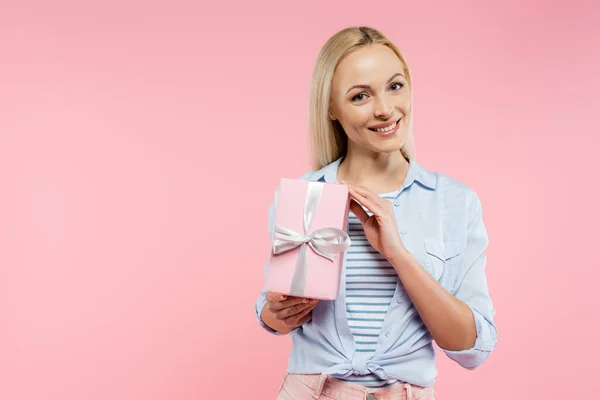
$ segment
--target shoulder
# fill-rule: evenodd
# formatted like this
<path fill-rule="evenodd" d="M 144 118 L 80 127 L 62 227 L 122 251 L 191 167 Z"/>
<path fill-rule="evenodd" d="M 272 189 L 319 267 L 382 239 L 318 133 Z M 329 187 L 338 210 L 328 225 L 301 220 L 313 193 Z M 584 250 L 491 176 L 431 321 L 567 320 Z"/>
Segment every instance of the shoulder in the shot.
<path fill-rule="evenodd" d="M 481 209 L 481 201 L 479 195 L 474 188 L 465 182 L 445 173 L 439 172 L 434 172 L 437 177 L 437 189 L 441 194 L 445 204 L 446 209 L 451 212 L 457 214 L 471 215 Z"/>
<path fill-rule="evenodd" d="M 432 190 L 428 190 L 429 194 L 426 197 L 432 197 L 432 200 L 436 202 L 444 209 L 444 213 L 448 216 L 457 217 L 467 214 L 471 214 L 473 209 L 480 208 L 480 202 L 479 197 L 474 188 L 469 185 L 465 182 L 449 174 L 439 171 L 431 170 L 417 162 L 415 162 L 416 171 L 415 175 L 417 180 L 421 181 L 423 185 Z"/>
<path fill-rule="evenodd" d="M 337 170 L 341 162 L 342 158 L 337 158 L 339 159 L 333 161 L 319 169 L 310 170 L 305 172 L 297 179 L 302 180 L 315 181 L 319 181 L 332 182 L 336 180 Z"/>
<path fill-rule="evenodd" d="M 467 196 L 477 196 L 477 194 L 473 188 L 465 182 L 447 174 L 440 172 L 435 172 L 436 176 L 437 176 L 438 188 L 447 194 L 451 194 Z"/>
<path fill-rule="evenodd" d="M 324 176 L 324 172 L 323 174 L 322 169 L 318 170 L 312 170 L 305 172 L 300 176 L 296 179 L 303 180 L 312 181 L 316 181 L 321 180 Z"/>

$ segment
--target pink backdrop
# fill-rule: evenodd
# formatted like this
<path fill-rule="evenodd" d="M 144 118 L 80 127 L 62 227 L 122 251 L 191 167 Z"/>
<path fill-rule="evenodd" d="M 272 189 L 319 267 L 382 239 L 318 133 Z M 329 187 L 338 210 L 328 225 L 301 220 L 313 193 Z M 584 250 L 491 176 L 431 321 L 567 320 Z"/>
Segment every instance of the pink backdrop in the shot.
<path fill-rule="evenodd" d="M 269 336 L 254 322 L 253 305 L 263 282 L 263 265 L 268 253 L 267 208 L 280 177 L 296 177 L 307 170 L 306 120 L 310 74 L 318 49 L 329 36 L 346 25 L 365 24 L 382 29 L 404 50 L 414 75 L 416 138 L 420 163 L 470 184 L 480 194 L 491 241 L 488 264 L 490 288 L 498 311 L 499 345 L 484 367 L 470 372 L 440 356 L 439 399 L 538 399 L 592 398 L 596 387 L 600 263 L 597 256 L 598 192 L 598 146 L 600 6 L 594 1 L 513 1 L 398 2 L 328 1 L 296 2 L 98 1 L 5 1 L 0 2 L 0 398 L 8 400 L 273 399 L 285 371 L 290 338 Z M 249 239 L 232 247 L 228 241 L 233 230 L 241 230 Z"/>

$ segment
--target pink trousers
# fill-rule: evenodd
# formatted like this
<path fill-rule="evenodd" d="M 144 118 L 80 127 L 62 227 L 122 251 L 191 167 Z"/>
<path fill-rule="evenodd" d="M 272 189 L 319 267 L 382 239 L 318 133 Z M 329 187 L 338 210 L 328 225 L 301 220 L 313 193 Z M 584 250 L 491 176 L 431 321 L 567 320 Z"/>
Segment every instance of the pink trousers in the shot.
<path fill-rule="evenodd" d="M 277 400 L 312 400 L 316 399 L 335 400 L 435 400 L 434 386 L 423 387 L 407 384 L 396 384 L 381 388 L 372 389 L 366 388 L 360 385 L 344 381 L 324 375 L 313 375 L 293 374 L 287 373 L 281 385 L 277 398 Z"/>

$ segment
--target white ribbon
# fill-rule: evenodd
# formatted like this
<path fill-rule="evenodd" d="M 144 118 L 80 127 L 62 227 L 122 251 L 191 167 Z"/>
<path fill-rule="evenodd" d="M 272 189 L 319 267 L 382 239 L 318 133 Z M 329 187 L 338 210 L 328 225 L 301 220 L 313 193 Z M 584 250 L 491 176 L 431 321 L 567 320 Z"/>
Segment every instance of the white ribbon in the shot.
<path fill-rule="evenodd" d="M 305 287 L 307 267 L 306 250 L 307 244 L 317 254 L 333 262 L 335 253 L 341 253 L 345 251 L 350 247 L 351 243 L 350 239 L 347 233 L 341 229 L 329 227 L 318 229 L 308 235 L 308 233 L 324 188 L 324 184 L 317 182 L 309 182 L 308 187 L 304 211 L 304 233 L 299 233 L 284 227 L 276 226 L 272 244 L 274 254 L 280 254 L 291 250 L 300 247 L 300 251 L 298 256 L 289 294 L 296 296 L 303 296 Z"/>

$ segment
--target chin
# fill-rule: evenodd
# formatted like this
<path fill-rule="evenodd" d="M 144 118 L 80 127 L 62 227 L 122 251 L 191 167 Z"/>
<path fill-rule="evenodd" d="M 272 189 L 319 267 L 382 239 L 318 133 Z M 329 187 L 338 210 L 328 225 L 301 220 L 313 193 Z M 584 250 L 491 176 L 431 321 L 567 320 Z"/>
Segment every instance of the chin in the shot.
<path fill-rule="evenodd" d="M 401 150 L 402 146 L 396 146 L 394 147 L 386 147 L 378 150 L 378 152 L 383 153 L 391 153 L 398 152 Z"/>
<path fill-rule="evenodd" d="M 375 141 L 375 143 L 371 143 L 372 149 L 378 152 L 383 153 L 391 153 L 396 151 L 400 151 L 400 149 L 404 146 L 405 142 L 404 138 L 397 137 L 395 138 L 390 138 L 390 140 L 384 141 Z"/>

